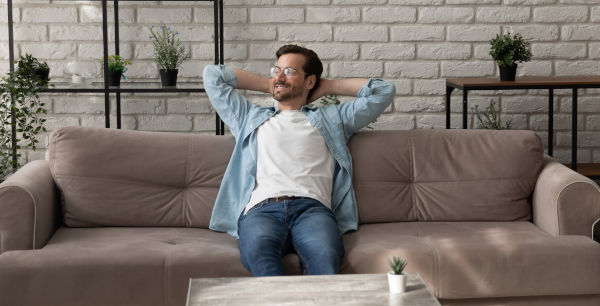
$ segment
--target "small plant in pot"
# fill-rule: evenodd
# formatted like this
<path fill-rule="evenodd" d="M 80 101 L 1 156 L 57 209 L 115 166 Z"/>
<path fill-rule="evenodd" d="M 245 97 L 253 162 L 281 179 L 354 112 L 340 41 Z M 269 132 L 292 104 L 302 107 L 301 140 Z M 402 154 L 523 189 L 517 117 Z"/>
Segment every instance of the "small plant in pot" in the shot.
<path fill-rule="evenodd" d="M 191 56 L 189 50 L 184 46 L 179 37 L 179 33 L 166 25 L 162 25 L 157 28 L 150 26 L 148 28 L 151 34 L 149 38 L 153 40 L 155 60 L 158 63 L 162 86 L 176 86 L 178 70 L 182 63 L 189 59 Z"/>
<path fill-rule="evenodd" d="M 478 121 L 478 128 L 481 129 L 496 129 L 494 130 L 510 129 L 512 122 L 510 119 L 505 122 L 505 125 L 503 125 L 499 114 L 495 107 L 495 102 L 496 101 L 492 100 L 489 107 L 485 107 L 486 111 L 479 111 L 477 104 L 472 108 L 473 112 L 476 117 Z"/>
<path fill-rule="evenodd" d="M 29 78 L 40 86 L 47 86 L 49 81 L 49 76 L 50 68 L 46 62 L 41 62 L 30 54 L 26 53 L 25 56 L 20 56 L 17 62 L 17 69 L 16 73 L 21 76 Z"/>
<path fill-rule="evenodd" d="M 393 271 L 388 272 L 388 277 L 389 289 L 391 293 L 402 293 L 406 291 L 407 275 L 403 271 L 407 264 L 407 260 L 402 257 L 398 257 L 394 256 L 389 260 L 389 264 Z"/>
<path fill-rule="evenodd" d="M 531 53 L 529 50 L 529 42 L 525 41 L 519 33 L 512 35 L 512 37 L 510 32 L 503 35 L 497 34 L 496 37 L 490 40 L 491 48 L 489 53 L 498 65 L 500 72 L 500 79 L 503 81 L 514 81 L 516 76 L 517 63 L 522 62 L 528 62 L 531 58 Z"/>
<path fill-rule="evenodd" d="M 122 76 L 127 81 L 127 77 L 123 74 L 127 71 L 127 65 L 131 65 L 132 63 L 131 61 L 123 59 L 120 55 L 108 55 L 108 76 L 109 86 L 120 86 L 120 80 Z M 102 64 L 104 64 L 104 58 L 101 59 Z"/>

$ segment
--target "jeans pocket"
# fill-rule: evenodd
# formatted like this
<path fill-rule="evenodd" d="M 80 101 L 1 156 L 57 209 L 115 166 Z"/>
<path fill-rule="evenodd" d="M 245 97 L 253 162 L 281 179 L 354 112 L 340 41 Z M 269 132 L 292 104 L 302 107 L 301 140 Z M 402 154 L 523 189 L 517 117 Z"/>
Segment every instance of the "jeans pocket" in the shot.
<path fill-rule="evenodd" d="M 246 215 L 250 213 L 251 212 L 266 206 L 270 204 L 276 203 L 274 202 L 269 202 L 265 200 L 258 203 L 253 206 L 247 211 Z"/>

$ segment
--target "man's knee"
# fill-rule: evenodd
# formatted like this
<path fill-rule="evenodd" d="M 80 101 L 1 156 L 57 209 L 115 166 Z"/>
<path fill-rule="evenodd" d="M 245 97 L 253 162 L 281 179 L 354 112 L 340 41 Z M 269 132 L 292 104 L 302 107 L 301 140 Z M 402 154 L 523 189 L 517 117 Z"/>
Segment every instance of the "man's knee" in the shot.
<path fill-rule="evenodd" d="M 331 274 L 335 274 L 339 273 L 340 264 L 343 253 L 340 253 L 340 251 L 334 247 L 328 246 L 324 246 L 314 251 L 308 256 L 302 256 L 302 262 L 305 268 L 306 274 L 316 275 Z"/>

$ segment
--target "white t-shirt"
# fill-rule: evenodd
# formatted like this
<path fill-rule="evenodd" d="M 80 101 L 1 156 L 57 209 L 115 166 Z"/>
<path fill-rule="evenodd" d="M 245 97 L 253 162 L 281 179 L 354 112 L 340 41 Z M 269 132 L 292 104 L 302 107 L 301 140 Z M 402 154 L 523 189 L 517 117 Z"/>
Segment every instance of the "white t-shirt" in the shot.
<path fill-rule="evenodd" d="M 301 111 L 280 111 L 259 127 L 257 133 L 257 167 L 256 184 L 252 192 L 249 202 L 246 206 L 246 212 L 255 205 L 268 198 L 283 196 L 300 196 L 309 197 L 319 201 L 327 207 L 331 207 L 331 196 L 334 166 L 334 158 L 328 149 L 322 136 Z"/>

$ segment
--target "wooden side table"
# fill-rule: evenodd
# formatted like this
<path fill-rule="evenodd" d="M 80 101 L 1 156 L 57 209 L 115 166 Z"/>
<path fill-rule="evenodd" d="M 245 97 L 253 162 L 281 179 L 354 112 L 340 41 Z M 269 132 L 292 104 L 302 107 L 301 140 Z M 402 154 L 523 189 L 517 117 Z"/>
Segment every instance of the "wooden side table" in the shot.
<path fill-rule="evenodd" d="M 572 89 L 572 151 L 571 168 L 577 172 L 577 90 L 580 88 L 600 88 L 600 76 L 573 76 L 571 77 L 519 77 L 514 81 L 500 81 L 499 77 L 491 78 L 451 78 L 446 80 L 446 128 L 450 129 L 450 97 L 452 92 L 455 88 L 463 90 L 463 128 L 467 129 L 468 99 L 468 92 L 472 90 L 504 90 L 527 89 L 548 89 L 549 93 L 548 97 L 549 109 L 548 132 L 548 153 L 551 157 L 553 153 L 553 109 L 554 89 Z"/>

